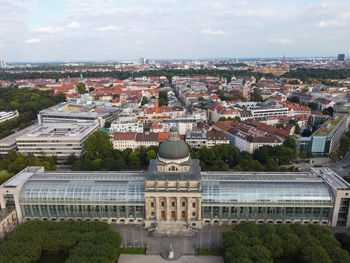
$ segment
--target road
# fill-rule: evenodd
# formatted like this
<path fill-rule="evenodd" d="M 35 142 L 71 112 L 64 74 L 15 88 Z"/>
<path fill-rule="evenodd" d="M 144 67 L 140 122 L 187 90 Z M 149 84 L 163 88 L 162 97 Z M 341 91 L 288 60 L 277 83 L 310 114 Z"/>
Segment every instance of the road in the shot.
<path fill-rule="evenodd" d="M 350 150 L 341 161 L 335 162 L 328 158 L 312 158 L 313 163 L 309 164 L 310 163 L 303 163 L 295 165 L 296 166 L 302 171 L 310 171 L 310 169 L 316 165 L 321 165 L 325 167 L 327 167 L 331 169 L 339 175 L 343 177 L 349 175 L 350 171 L 350 167 L 344 168 L 345 167 L 349 165 L 350 165 Z"/>

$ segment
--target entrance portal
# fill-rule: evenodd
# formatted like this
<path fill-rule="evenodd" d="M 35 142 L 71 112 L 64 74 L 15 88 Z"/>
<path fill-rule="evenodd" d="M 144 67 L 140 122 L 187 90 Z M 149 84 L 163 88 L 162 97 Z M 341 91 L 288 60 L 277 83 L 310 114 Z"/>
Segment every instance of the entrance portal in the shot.
<path fill-rule="evenodd" d="M 165 218 L 165 211 L 161 211 L 161 218 Z"/>
<path fill-rule="evenodd" d="M 182 219 L 185 219 L 186 218 L 186 214 L 185 211 L 182 211 L 181 216 Z"/>
<path fill-rule="evenodd" d="M 175 211 L 171 211 L 171 218 L 175 218 L 176 216 Z"/>

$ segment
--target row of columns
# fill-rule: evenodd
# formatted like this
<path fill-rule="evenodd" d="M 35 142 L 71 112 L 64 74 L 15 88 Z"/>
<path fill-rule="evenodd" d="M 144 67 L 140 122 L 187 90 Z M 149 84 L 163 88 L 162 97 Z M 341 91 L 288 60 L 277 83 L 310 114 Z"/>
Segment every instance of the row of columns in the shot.
<path fill-rule="evenodd" d="M 160 199 L 164 199 L 160 197 L 155 197 L 155 217 L 156 219 L 160 219 L 162 218 L 161 214 L 161 210 L 165 212 L 165 219 L 168 220 L 172 219 L 171 214 L 172 211 L 175 211 L 176 215 L 175 219 L 178 220 L 182 219 L 182 211 L 185 211 L 186 215 L 185 219 L 190 220 L 192 216 L 191 212 L 192 204 L 193 203 L 197 204 L 196 205 L 195 209 L 196 213 L 196 218 L 201 221 L 201 207 L 202 203 L 200 198 L 181 197 L 175 197 L 176 199 L 176 206 L 173 208 L 171 204 L 171 199 L 175 200 L 174 199 L 173 197 L 165 197 L 165 206 L 163 207 L 162 208 Z M 185 206 L 182 206 L 182 202 L 184 202 L 180 200 L 185 200 Z"/>

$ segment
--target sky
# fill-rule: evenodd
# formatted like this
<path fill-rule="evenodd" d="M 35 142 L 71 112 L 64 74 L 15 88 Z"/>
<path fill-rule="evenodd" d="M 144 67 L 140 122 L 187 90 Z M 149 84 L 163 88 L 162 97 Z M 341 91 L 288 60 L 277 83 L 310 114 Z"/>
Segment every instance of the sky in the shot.
<path fill-rule="evenodd" d="M 141 57 L 156 59 L 179 59 L 274 57 L 310 57 L 335 56 L 339 53 L 350 55 L 350 0 L 265 0 L 109 0 L 0 0 L 0 57 L 10 62 L 87 61 L 126 60 Z"/>

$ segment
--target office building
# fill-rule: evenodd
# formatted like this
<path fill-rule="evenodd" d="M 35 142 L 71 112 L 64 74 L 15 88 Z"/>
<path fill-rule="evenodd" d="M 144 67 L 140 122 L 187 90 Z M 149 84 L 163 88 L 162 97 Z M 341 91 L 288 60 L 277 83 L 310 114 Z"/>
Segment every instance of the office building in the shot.
<path fill-rule="evenodd" d="M 345 59 L 345 54 L 338 54 L 338 56 L 337 60 L 340 61 L 344 61 Z"/>
<path fill-rule="evenodd" d="M 17 150 L 24 154 L 32 153 L 36 156 L 40 155 L 43 153 L 49 156 L 55 156 L 60 160 L 68 158 L 73 152 L 76 156 L 80 156 L 84 151 L 84 142 L 87 137 L 97 130 L 99 126 L 97 122 L 88 122 L 84 123 L 48 123 L 37 126 L 30 131 L 16 138 Z"/>

